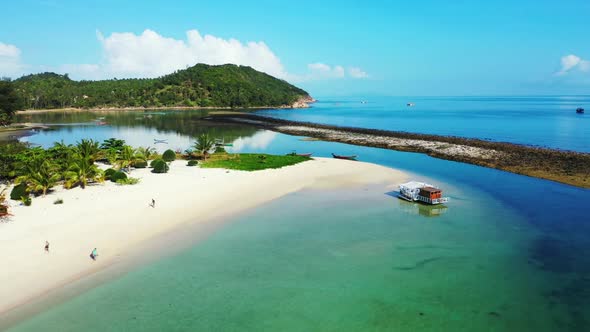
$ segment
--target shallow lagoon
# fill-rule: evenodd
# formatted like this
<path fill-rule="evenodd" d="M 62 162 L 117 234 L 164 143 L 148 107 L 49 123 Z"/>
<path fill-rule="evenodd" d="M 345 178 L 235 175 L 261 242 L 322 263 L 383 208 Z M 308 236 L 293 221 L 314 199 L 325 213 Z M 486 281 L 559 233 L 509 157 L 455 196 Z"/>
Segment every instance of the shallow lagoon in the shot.
<path fill-rule="evenodd" d="M 154 129 L 159 137 L 179 137 L 178 148 L 186 148 L 193 132 L 216 130 L 218 135 L 234 142 L 234 151 L 285 153 L 295 150 L 327 157 L 331 152 L 358 154 L 361 159 L 413 172 L 415 178 L 428 180 L 442 186 L 453 199 L 446 209 L 432 210 L 395 199 L 388 188 L 363 188 L 333 192 L 304 192 L 293 194 L 253 210 L 230 221 L 206 238 L 173 255 L 151 263 L 67 301 L 17 326 L 14 330 L 211 330 L 378 330 L 555 331 L 580 331 L 589 329 L 590 305 L 590 226 L 582 202 L 590 199 L 590 191 L 480 167 L 435 159 L 423 155 L 315 141 L 248 128 L 205 127 L 196 120 L 189 118 L 187 128 L 169 129 L 158 126 L 133 125 L 93 126 L 101 135 L 88 135 L 98 139 L 119 135 L 127 130 L 143 132 L 145 138 L 136 145 L 150 144 Z M 71 139 L 71 132 L 82 128 L 76 125 L 29 137 L 29 141 L 44 145 L 60 139 Z"/>

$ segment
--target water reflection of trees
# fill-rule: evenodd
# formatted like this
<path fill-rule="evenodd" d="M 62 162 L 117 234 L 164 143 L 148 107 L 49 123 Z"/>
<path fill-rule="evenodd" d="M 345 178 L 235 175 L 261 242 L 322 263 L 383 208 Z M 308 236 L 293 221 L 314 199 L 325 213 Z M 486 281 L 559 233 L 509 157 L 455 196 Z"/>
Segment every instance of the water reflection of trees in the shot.
<path fill-rule="evenodd" d="M 176 133 L 182 135 L 194 137 L 204 133 L 216 138 L 223 138 L 227 141 L 233 140 L 239 137 L 253 136 L 257 129 L 250 126 L 231 124 L 222 125 L 200 120 L 209 113 L 207 110 L 192 110 L 190 111 L 172 111 L 164 112 L 136 111 L 114 112 L 59 112 L 28 114 L 20 114 L 17 119 L 20 122 L 27 122 L 53 124 L 74 124 L 91 123 L 98 120 L 103 121 L 113 127 L 141 127 L 149 129 L 155 129 L 162 132 Z"/>

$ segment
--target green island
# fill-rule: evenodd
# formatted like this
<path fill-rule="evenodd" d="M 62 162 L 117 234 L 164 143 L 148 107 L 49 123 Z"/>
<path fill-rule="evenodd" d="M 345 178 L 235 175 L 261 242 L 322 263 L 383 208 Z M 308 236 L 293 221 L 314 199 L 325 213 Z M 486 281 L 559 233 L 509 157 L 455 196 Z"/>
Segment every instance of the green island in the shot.
<path fill-rule="evenodd" d="M 18 109 L 55 109 L 76 108 L 83 109 L 116 108 L 198 107 L 218 108 L 289 107 L 300 100 L 312 100 L 307 92 L 284 81 L 246 66 L 239 66 L 230 64 L 213 66 L 204 64 L 197 65 L 157 78 L 114 79 L 95 81 L 77 81 L 70 79 L 67 74 L 46 73 L 27 75 L 12 81 L 4 80 L 0 88 L 0 95 L 6 96 L 11 95 L 11 100 Z M 14 90 L 14 94 L 8 93 L 8 89 Z"/>

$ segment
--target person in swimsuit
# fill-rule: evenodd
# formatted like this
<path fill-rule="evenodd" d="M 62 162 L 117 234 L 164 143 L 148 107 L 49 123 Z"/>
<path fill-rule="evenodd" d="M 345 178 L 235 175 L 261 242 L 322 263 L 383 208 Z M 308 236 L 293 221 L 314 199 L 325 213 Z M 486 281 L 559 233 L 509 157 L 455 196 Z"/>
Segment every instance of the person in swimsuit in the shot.
<path fill-rule="evenodd" d="M 91 253 L 90 256 L 91 259 L 96 260 L 97 255 L 98 257 L 97 251 L 97 250 L 98 249 L 94 248 Z"/>
<path fill-rule="evenodd" d="M 45 248 L 44 246 L 45 252 L 49 252 L 49 243 L 47 240 L 45 243 Z"/>
<path fill-rule="evenodd" d="M 151 204 L 152 208 L 155 208 L 155 199 L 152 198 L 152 203 Z"/>

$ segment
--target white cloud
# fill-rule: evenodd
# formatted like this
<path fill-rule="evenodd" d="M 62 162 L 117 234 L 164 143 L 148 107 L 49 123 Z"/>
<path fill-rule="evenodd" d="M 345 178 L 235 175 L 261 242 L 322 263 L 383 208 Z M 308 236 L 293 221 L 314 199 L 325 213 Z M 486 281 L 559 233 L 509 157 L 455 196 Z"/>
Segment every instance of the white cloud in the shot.
<path fill-rule="evenodd" d="M 5 76 L 12 77 L 17 75 L 21 73 L 25 66 L 22 62 L 20 57 L 21 53 L 20 49 L 13 45 L 0 42 L 0 77 Z"/>
<path fill-rule="evenodd" d="M 163 36 L 153 30 L 147 29 L 139 34 L 128 32 L 116 32 L 106 36 L 97 30 L 96 37 L 102 47 L 102 58 L 98 63 L 76 64 L 63 64 L 55 66 L 35 66 L 36 71 L 53 71 L 70 74 L 73 79 L 94 79 L 145 77 L 157 77 L 200 63 L 213 65 L 232 64 L 249 66 L 273 76 L 293 82 L 299 82 L 315 80 L 330 80 L 348 78 L 356 79 L 368 77 L 367 73 L 357 67 L 346 68 L 341 65 L 330 65 L 318 62 L 308 64 L 306 69 L 297 74 L 288 72 L 278 56 L 262 41 L 244 43 L 233 38 L 225 39 L 210 35 L 202 35 L 196 30 L 187 30 L 185 39 L 177 39 Z M 0 43 L 0 74 L 15 76 L 22 73 L 25 67 L 20 60 L 20 50 L 15 46 Z"/>
<path fill-rule="evenodd" d="M 218 65 L 227 63 L 250 66 L 255 69 L 276 77 L 295 82 L 329 79 L 338 79 L 346 77 L 344 67 L 339 65 L 332 66 L 322 63 L 315 63 L 309 64 L 307 73 L 300 75 L 287 72 L 279 57 L 263 41 L 243 43 L 233 38 L 225 39 L 209 35 L 202 35 L 196 30 L 187 31 L 185 40 L 180 40 L 163 36 L 152 30 L 147 29 L 140 34 L 126 32 L 122 33 L 114 33 L 107 37 L 97 31 L 97 38 L 102 44 L 104 59 L 102 65 L 68 65 L 67 69 L 74 73 L 74 77 L 95 78 L 101 75 L 105 77 L 156 77 L 199 63 Z M 364 78 L 368 75 L 359 68 L 351 67 L 349 71 L 349 78 Z"/>
<path fill-rule="evenodd" d="M 186 39 L 180 40 L 163 36 L 152 30 L 147 29 L 140 34 L 126 32 L 122 33 L 114 33 L 106 37 L 97 31 L 97 37 L 102 45 L 104 58 L 99 70 L 110 77 L 156 77 L 199 63 L 217 65 L 229 63 L 250 66 L 258 70 L 280 78 L 287 78 L 287 74 L 280 60 L 264 42 L 251 42 L 243 43 L 235 39 L 224 39 L 209 35 L 202 35 L 196 30 L 191 30 L 186 33 Z M 84 67 L 80 69 L 95 69 L 90 67 Z M 83 71 L 79 74 L 87 73 Z"/>
<path fill-rule="evenodd" d="M 0 56 L 7 57 L 19 57 L 21 52 L 16 46 L 0 42 Z"/>
<path fill-rule="evenodd" d="M 278 135 L 274 132 L 264 130 L 266 131 L 260 131 L 249 137 L 241 137 L 233 141 L 233 147 L 228 147 L 227 149 L 232 152 L 239 152 L 245 149 L 256 150 L 265 150 L 276 137 Z"/>
<path fill-rule="evenodd" d="M 584 72 L 590 71 L 590 61 L 583 59 L 575 55 L 572 54 L 561 57 L 561 70 L 556 73 L 558 75 L 565 75 L 570 72 L 576 70 Z"/>
<path fill-rule="evenodd" d="M 309 72 L 305 78 L 306 80 L 317 79 L 343 78 L 345 75 L 344 68 L 341 66 L 335 66 L 333 67 L 329 65 L 322 63 L 312 63 L 307 65 Z"/>
<path fill-rule="evenodd" d="M 350 67 L 349 69 L 348 67 L 348 72 L 351 77 L 360 79 L 363 78 L 367 78 L 368 76 L 368 74 L 364 71 L 361 69 L 357 67 Z"/>
<path fill-rule="evenodd" d="M 318 62 L 319 63 L 314 63 L 308 64 L 308 72 L 305 74 L 297 77 L 297 81 L 323 80 L 334 79 L 340 79 L 348 77 L 355 79 L 365 78 L 369 75 L 361 69 L 357 67 L 349 67 L 347 71 L 343 66 L 339 65 L 332 66 L 327 64 Z"/>

